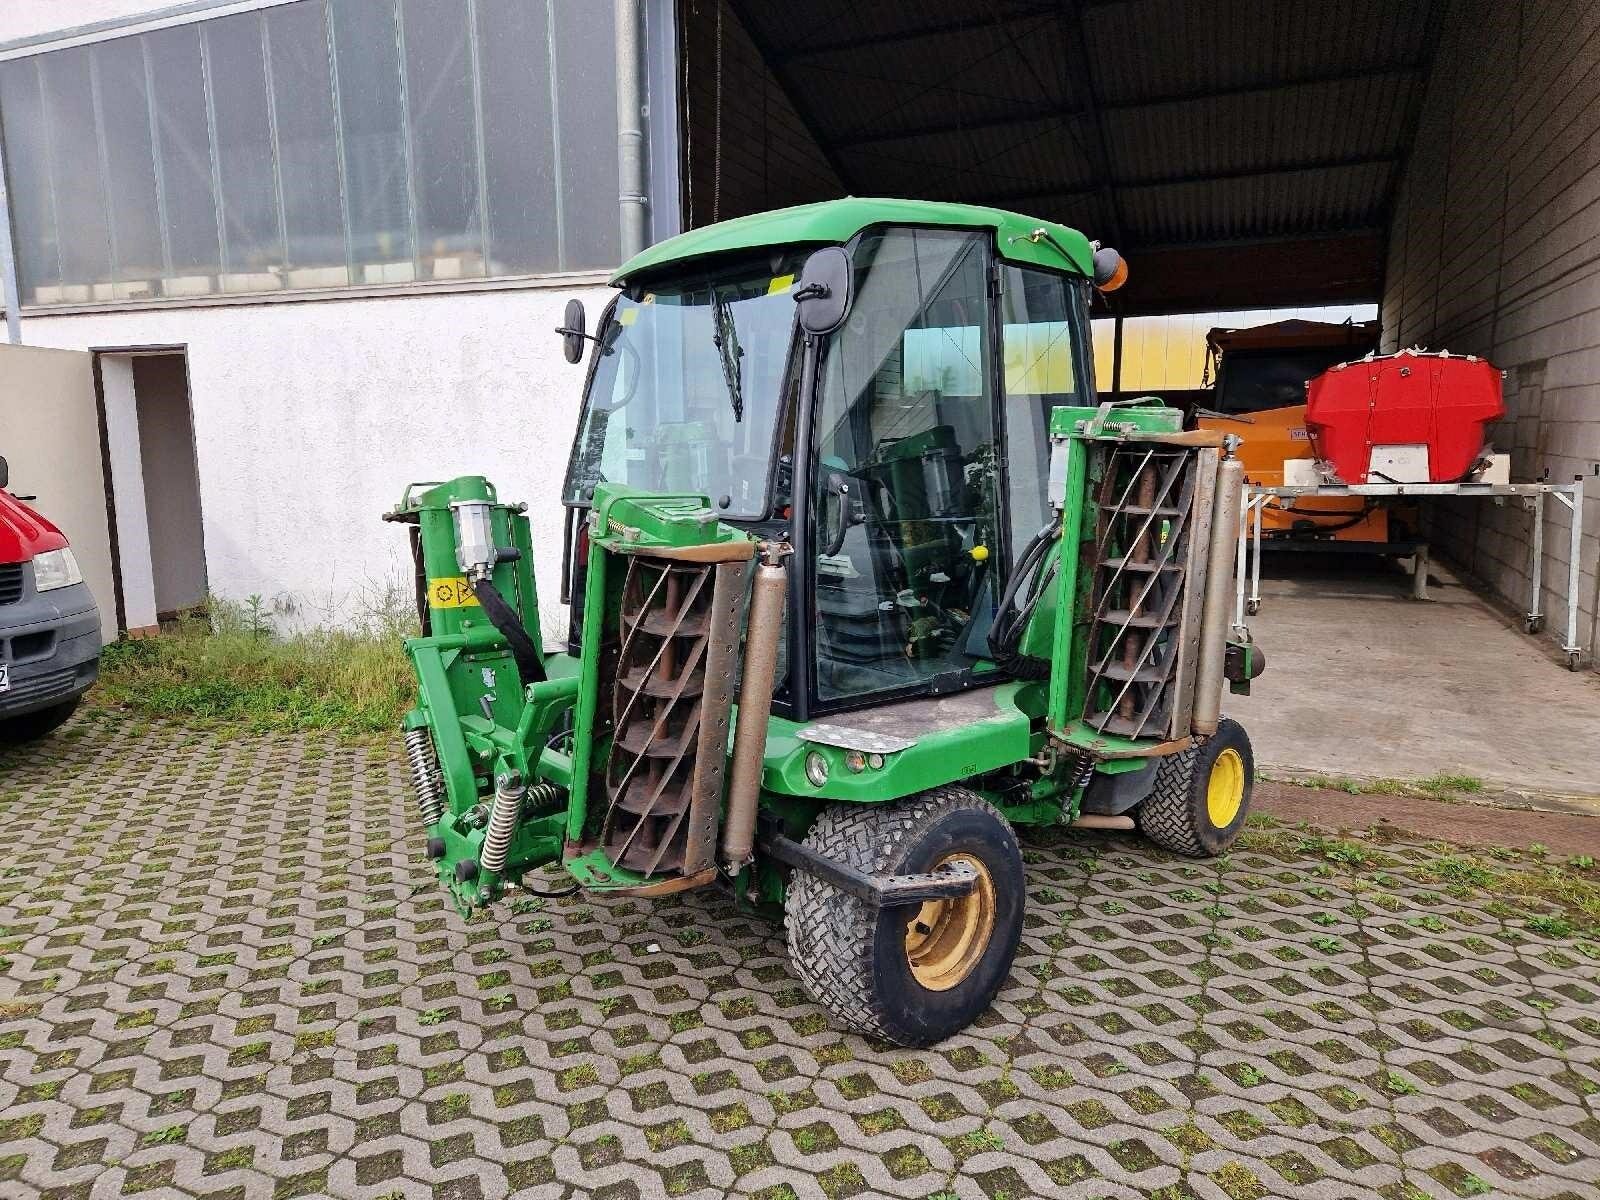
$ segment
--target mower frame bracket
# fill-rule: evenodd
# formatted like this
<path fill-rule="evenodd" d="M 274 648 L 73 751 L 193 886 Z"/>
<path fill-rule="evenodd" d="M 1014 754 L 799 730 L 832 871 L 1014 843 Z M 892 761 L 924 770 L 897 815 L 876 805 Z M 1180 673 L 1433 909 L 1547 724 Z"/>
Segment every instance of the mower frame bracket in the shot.
<path fill-rule="evenodd" d="M 760 841 L 762 850 L 777 861 L 806 872 L 877 909 L 917 905 L 930 901 L 953 899 L 970 894 L 977 885 L 978 875 L 972 867 L 962 863 L 952 863 L 932 873 L 889 875 L 872 875 L 833 859 L 777 833 L 767 833 Z"/>

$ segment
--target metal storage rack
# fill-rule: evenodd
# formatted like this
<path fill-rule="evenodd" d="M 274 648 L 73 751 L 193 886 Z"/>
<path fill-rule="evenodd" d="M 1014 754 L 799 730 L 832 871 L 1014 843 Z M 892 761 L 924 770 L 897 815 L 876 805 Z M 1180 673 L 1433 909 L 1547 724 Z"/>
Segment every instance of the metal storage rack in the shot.
<path fill-rule="evenodd" d="M 1313 497 L 1438 497 L 1491 499 L 1502 505 L 1507 498 L 1518 498 L 1533 515 L 1529 601 L 1523 618 L 1526 631 L 1533 635 L 1544 628 L 1545 616 L 1541 608 L 1544 536 L 1543 519 L 1547 496 L 1564 505 L 1571 514 L 1567 569 L 1565 638 L 1562 647 L 1569 669 L 1579 669 L 1581 654 L 1578 640 L 1578 600 L 1583 513 L 1584 478 L 1579 476 L 1568 483 L 1492 483 L 1404 484 L 1244 486 L 1237 562 L 1235 623 L 1242 625 L 1247 615 L 1260 611 L 1260 565 L 1263 542 L 1262 512 L 1268 501 Z M 1413 597 L 1426 600 L 1428 548 L 1424 541 L 1390 548 L 1392 552 L 1413 556 Z"/>

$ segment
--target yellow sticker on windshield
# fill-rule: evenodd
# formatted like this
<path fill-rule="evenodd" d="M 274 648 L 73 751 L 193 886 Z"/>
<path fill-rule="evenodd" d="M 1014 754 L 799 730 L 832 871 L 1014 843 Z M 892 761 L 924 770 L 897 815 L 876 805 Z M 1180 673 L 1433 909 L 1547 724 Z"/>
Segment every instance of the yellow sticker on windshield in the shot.
<path fill-rule="evenodd" d="M 437 577 L 429 579 L 427 588 L 430 605 L 435 608 L 456 608 L 470 606 L 478 606 L 479 602 L 465 577 Z"/>
<path fill-rule="evenodd" d="M 768 291 L 768 295 L 774 295 L 786 292 L 792 288 L 795 278 L 793 273 L 775 277 L 771 280 Z"/>
<path fill-rule="evenodd" d="M 636 321 L 638 314 L 638 309 L 627 309 L 620 314 L 619 321 L 621 325 L 628 326 L 632 324 Z"/>

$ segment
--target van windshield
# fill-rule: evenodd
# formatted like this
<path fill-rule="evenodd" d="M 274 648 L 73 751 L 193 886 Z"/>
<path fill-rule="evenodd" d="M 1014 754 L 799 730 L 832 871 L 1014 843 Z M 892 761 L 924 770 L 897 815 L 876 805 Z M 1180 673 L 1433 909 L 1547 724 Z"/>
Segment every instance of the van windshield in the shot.
<path fill-rule="evenodd" d="M 804 255 L 781 258 L 776 268 L 744 266 L 662 284 L 635 297 L 623 293 L 600 331 L 599 357 L 587 392 L 564 492 L 567 503 L 587 503 L 595 484 L 613 481 L 651 492 L 704 494 L 728 517 L 755 519 L 765 516 L 774 427 L 788 381 L 796 311 L 791 294 Z"/>

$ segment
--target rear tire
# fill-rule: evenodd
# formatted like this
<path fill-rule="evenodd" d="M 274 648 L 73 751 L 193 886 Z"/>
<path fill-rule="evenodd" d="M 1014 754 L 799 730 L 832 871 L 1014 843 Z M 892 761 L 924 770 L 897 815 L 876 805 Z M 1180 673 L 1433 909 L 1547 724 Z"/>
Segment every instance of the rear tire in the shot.
<path fill-rule="evenodd" d="M 883 875 L 927 872 L 954 858 L 974 867 L 981 877 L 974 892 L 953 900 L 872 910 L 867 904 L 800 870 L 792 872 L 784 910 L 790 956 L 809 993 L 844 1027 L 903 1046 L 929 1045 L 962 1030 L 987 1009 L 1007 978 L 1019 944 L 1025 891 L 1021 852 L 1009 824 L 997 810 L 966 787 L 946 786 L 888 804 L 835 804 L 820 814 L 805 838 L 806 847 L 869 873 Z"/>
<path fill-rule="evenodd" d="M 81 697 L 74 697 L 65 702 L 14 717 L 0 719 L 0 743 L 16 743 L 32 741 L 45 737 L 66 722 L 78 708 Z"/>
<path fill-rule="evenodd" d="M 1252 747 L 1243 727 L 1231 719 L 1222 719 L 1216 733 L 1181 752 L 1162 758 L 1150 793 L 1139 805 L 1135 816 L 1141 832 L 1161 846 L 1189 857 L 1209 857 L 1223 854 L 1242 831 L 1248 812 L 1253 788 L 1254 770 Z"/>

